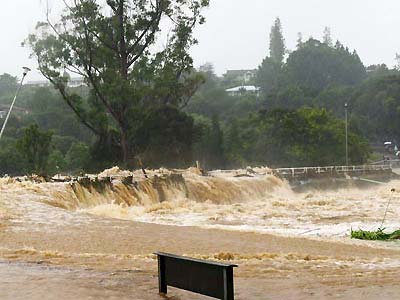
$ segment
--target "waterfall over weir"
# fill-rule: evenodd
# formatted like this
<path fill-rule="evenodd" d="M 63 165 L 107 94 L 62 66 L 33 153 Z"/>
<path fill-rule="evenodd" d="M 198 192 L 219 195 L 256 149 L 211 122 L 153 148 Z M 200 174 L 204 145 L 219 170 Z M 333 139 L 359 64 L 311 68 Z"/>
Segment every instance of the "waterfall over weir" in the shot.
<path fill-rule="evenodd" d="M 245 170 L 215 171 L 204 177 L 196 168 L 185 170 L 161 170 L 148 171 L 148 179 L 140 171 L 130 172 L 113 168 L 95 176 L 82 177 L 76 180 L 61 179 L 57 182 L 35 182 L 13 178 L 0 178 L 0 224 L 17 215 L 39 222 L 50 221 L 55 223 L 70 218 L 62 212 L 79 216 L 93 216 L 142 222 L 181 226 L 197 226 L 207 228 L 275 233 L 287 235 L 295 235 L 331 237 L 336 236 L 342 237 L 348 235 L 351 228 L 373 228 L 380 222 L 381 216 L 380 211 L 390 197 L 400 198 L 400 181 L 392 181 L 378 186 L 374 185 L 361 188 L 351 184 L 334 189 L 316 189 L 310 188 L 295 192 L 286 181 L 273 175 L 270 169 L 266 168 L 255 169 L 250 175 Z M 385 226 L 389 229 L 400 227 L 397 216 L 400 212 L 400 201 L 393 199 Z M 390 192 L 395 187 L 396 193 Z M 21 213 L 22 207 L 26 212 Z"/>

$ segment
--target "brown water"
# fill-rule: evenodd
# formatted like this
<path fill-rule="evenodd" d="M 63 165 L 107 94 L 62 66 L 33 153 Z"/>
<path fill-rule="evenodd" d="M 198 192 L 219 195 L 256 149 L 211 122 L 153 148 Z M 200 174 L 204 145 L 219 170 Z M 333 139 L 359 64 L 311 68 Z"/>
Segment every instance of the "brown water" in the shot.
<path fill-rule="evenodd" d="M 400 182 L 396 181 L 368 189 L 353 188 L 325 191 L 293 192 L 288 184 L 275 177 L 266 174 L 269 169 L 258 169 L 255 177 L 234 177 L 242 172 L 215 172 L 209 177 L 198 176 L 194 171 L 177 171 L 180 175 L 176 176 L 166 169 L 149 172 L 151 179 L 144 182 L 139 172 L 132 175 L 141 181 L 135 185 L 125 185 L 115 179 L 112 185 L 97 189 L 70 183 L 45 183 L 19 182 L 11 178 L 0 179 L 0 260 L 0 299 L 160 299 L 157 293 L 156 262 L 152 252 L 160 250 L 207 259 L 231 260 L 241 266 L 236 272 L 237 299 L 353 299 L 377 299 L 381 294 L 392 300 L 400 290 L 398 283 L 400 260 L 399 242 L 369 242 L 349 240 L 350 228 L 378 229 L 388 201 L 392 201 L 384 224 L 387 229 L 399 229 L 400 193 L 390 191 L 393 187 L 400 192 Z M 171 299 L 207 299 L 173 289 Z M 264 285 L 271 293 L 264 294 Z"/>

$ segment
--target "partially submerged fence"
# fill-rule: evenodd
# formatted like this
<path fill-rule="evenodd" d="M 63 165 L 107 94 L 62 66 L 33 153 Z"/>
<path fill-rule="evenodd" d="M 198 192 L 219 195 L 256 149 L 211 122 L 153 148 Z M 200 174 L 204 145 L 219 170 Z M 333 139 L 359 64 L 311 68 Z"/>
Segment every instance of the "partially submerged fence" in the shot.
<path fill-rule="evenodd" d="M 234 300 L 233 268 L 238 266 L 233 264 L 226 264 L 217 262 L 195 259 L 162 252 L 155 252 L 158 258 L 159 292 L 163 294 L 167 294 L 167 286 L 171 286 L 193 292 L 223 300 Z"/>

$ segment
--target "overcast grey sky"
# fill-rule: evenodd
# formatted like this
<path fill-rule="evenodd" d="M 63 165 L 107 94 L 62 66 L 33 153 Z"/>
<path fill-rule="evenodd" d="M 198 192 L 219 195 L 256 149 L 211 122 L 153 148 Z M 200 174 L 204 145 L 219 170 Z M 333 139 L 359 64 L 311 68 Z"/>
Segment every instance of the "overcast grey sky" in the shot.
<path fill-rule="evenodd" d="M 302 32 L 305 39 L 311 36 L 321 39 L 324 26 L 331 27 L 333 39 L 338 39 L 345 45 L 352 49 L 356 49 L 366 65 L 378 63 L 385 63 L 392 67 L 395 63 L 394 59 L 396 52 L 400 52 L 400 38 L 396 32 L 400 27 L 400 1 L 396 0 L 278 0 L 211 0 L 211 6 L 206 11 L 207 23 L 195 31 L 200 44 L 192 50 L 196 67 L 208 61 L 213 63 L 217 72 L 221 74 L 227 69 L 256 68 L 268 52 L 268 40 L 270 28 L 277 16 L 281 18 L 287 47 L 292 50 L 295 46 L 298 32 Z M 29 51 L 21 47 L 21 43 L 28 34 L 33 32 L 36 22 L 44 19 L 44 8 L 41 0 L 0 0 L 0 33 L 1 38 L 0 57 L 0 74 L 5 72 L 15 75 L 19 75 L 21 65 L 27 65 L 35 68 L 36 62 L 28 59 Z M 41 76 L 35 71 L 29 79 L 37 79 Z M 61 2 L 61 0 L 50 0 L 54 2 Z"/>

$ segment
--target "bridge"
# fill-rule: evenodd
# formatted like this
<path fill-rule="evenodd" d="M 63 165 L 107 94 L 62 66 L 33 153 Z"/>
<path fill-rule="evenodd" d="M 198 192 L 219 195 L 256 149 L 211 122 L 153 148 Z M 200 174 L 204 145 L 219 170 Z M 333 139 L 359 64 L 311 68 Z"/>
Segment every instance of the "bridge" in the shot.
<path fill-rule="evenodd" d="M 392 166 L 391 164 L 382 164 L 380 165 L 373 165 L 351 166 L 337 166 L 315 167 L 289 168 L 283 168 L 273 169 L 273 173 L 277 176 L 286 179 L 290 181 L 301 180 L 313 179 L 320 178 L 341 178 L 367 176 L 391 177 L 393 175 Z"/>

